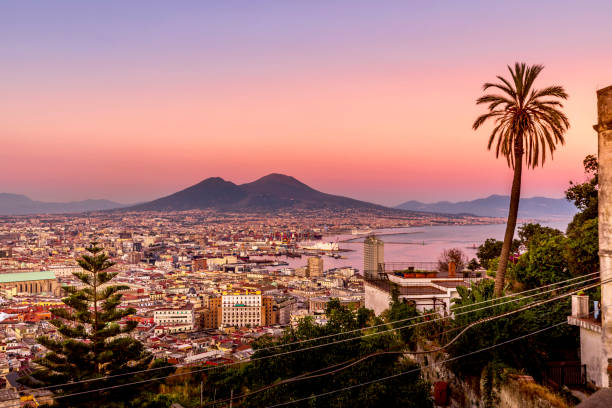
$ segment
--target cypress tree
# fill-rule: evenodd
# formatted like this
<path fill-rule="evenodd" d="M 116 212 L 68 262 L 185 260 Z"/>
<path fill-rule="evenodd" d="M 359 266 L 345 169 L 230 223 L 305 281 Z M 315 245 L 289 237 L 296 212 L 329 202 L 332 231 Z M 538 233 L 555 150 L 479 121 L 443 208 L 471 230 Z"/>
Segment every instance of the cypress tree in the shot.
<path fill-rule="evenodd" d="M 119 272 L 108 271 L 114 264 L 99 245 L 94 242 L 87 249 L 88 253 L 77 260 L 83 270 L 72 274 L 83 284 L 78 287 L 72 286 L 62 287 L 68 296 L 61 301 L 68 307 L 50 309 L 53 317 L 50 323 L 57 328 L 57 335 L 40 337 L 36 340 L 48 350 L 45 356 L 36 361 L 39 366 L 25 382 L 32 386 L 32 382 L 39 386 L 50 386 L 115 375 L 145 369 L 150 365 L 152 357 L 144 348 L 143 344 L 129 335 L 135 328 L 138 322 L 130 321 L 118 323 L 125 317 L 136 312 L 133 308 L 118 309 L 122 295 L 119 291 L 130 288 L 124 285 L 112 285 L 108 284 Z M 61 406 L 121 406 L 134 395 L 134 389 L 129 386 L 112 390 L 113 399 L 103 392 L 90 393 L 58 399 L 57 403 Z M 116 378 L 61 386 L 51 389 L 59 396 L 91 390 L 142 379 L 128 375 Z"/>

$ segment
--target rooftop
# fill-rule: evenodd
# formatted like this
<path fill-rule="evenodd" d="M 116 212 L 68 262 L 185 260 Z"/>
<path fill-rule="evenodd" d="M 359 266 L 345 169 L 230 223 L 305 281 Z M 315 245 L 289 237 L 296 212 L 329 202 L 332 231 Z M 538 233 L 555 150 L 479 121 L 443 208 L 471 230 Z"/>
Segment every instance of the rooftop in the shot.
<path fill-rule="evenodd" d="M 55 274 L 50 271 L 41 271 L 39 272 L 28 272 L 8 273 L 4 273 L 0 274 L 0 283 L 9 283 L 25 281 L 50 280 L 55 280 Z"/>
<path fill-rule="evenodd" d="M 411 285 L 402 286 L 398 285 L 399 294 L 400 296 L 415 295 L 441 295 L 447 293 L 433 286 L 425 284 L 413 284 Z M 379 289 L 387 292 L 391 293 L 391 282 L 386 280 L 368 280 L 368 284 L 375 286 Z"/>

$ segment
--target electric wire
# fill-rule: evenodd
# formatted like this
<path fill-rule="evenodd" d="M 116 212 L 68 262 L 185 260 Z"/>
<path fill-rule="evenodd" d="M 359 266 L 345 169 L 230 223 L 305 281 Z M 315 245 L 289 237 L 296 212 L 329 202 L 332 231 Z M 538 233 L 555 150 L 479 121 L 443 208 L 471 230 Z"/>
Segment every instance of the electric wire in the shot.
<path fill-rule="evenodd" d="M 587 279 L 560 287 L 511 300 L 486 306 L 433 319 L 419 322 L 404 326 L 395 327 L 390 329 L 353 337 L 315 345 L 307 347 L 268 355 L 250 359 L 249 362 L 262 360 L 278 356 L 287 355 L 319 348 L 327 346 L 356 340 L 365 337 L 369 337 L 399 330 L 431 323 L 442 320 L 446 320 L 455 316 L 467 314 L 507 304 L 563 289 L 590 281 L 600 279 L 597 277 Z M 45 389 L 49 390 L 65 386 L 71 386 L 91 382 L 154 371 L 176 367 L 178 365 L 170 365 L 168 366 L 152 368 L 107 376 L 83 380 L 72 382 L 41 387 L 31 388 L 33 390 L 41 390 Z M 419 319 L 425 317 L 439 314 L 431 313 L 427 315 L 422 315 L 381 324 L 333 334 L 334 337 L 384 326 L 388 326 L 402 321 Z M 452 311 L 462 308 L 472 307 L 480 304 L 487 303 L 492 300 L 498 300 L 503 298 L 496 298 L 455 308 Z M 235 362 L 224 365 L 226 367 L 245 363 L 244 362 Z M 275 346 L 258 349 L 256 351 L 264 351 L 276 348 Z M 328 335 L 310 339 L 312 341 L 332 336 Z M 209 371 L 217 367 L 207 367 L 198 371 Z M 532 290 L 517 293 L 505 297 L 515 296 L 527 292 L 534 291 Z M 299 344 L 300 342 L 288 343 L 285 346 Z M 574 278 L 558 283 L 563 283 L 576 279 Z M 553 284 L 541 287 L 543 288 L 553 286 Z"/>
<path fill-rule="evenodd" d="M 305 401 L 320 397 L 329 395 L 368 385 L 398 377 L 404 375 L 420 371 L 420 367 L 416 369 L 412 369 L 388 376 L 365 382 L 315 395 L 268 406 L 265 408 L 275 408 Z M 567 324 L 567 321 L 561 322 L 525 335 L 521 336 L 471 352 L 431 364 L 425 367 L 437 366 L 452 361 L 469 356 L 511 343 L 543 332 L 562 325 Z"/>
<path fill-rule="evenodd" d="M 428 351 L 418 352 L 409 352 L 406 354 L 426 354 L 438 352 L 447 347 L 458 339 L 467 330 L 477 324 L 483 323 L 487 321 L 495 320 L 497 318 L 505 317 L 511 314 L 526 310 L 529 306 L 534 307 L 557 300 L 571 295 L 581 290 L 586 290 L 600 285 L 600 283 L 596 283 L 550 299 L 526 305 L 520 308 L 503 314 L 498 316 L 493 316 L 481 319 L 475 322 L 461 332 L 452 340 L 444 346 L 440 348 Z M 206 369 L 194 370 L 188 373 L 173 374 L 166 376 L 121 384 L 74 393 L 56 396 L 56 399 L 66 398 L 72 396 L 82 395 L 97 392 L 115 389 L 128 386 L 141 384 L 168 378 L 193 374 L 200 372 L 207 371 L 211 368 L 204 368 Z M 612 279 L 611 279 L 601 283 L 609 283 Z M 299 349 L 298 351 L 302 351 L 305 349 Z M 396 329 L 391 329 L 391 331 L 398 330 Z"/>

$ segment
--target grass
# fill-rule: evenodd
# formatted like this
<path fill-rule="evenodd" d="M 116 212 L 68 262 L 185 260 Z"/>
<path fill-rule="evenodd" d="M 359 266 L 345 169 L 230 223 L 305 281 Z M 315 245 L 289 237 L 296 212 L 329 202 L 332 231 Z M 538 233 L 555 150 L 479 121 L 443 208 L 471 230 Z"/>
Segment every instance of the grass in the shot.
<path fill-rule="evenodd" d="M 538 397 L 551 403 L 554 407 L 561 408 L 568 408 L 570 407 L 564 399 L 559 395 L 555 393 L 546 387 L 533 382 L 520 382 L 519 387 L 521 391 L 533 397 Z"/>

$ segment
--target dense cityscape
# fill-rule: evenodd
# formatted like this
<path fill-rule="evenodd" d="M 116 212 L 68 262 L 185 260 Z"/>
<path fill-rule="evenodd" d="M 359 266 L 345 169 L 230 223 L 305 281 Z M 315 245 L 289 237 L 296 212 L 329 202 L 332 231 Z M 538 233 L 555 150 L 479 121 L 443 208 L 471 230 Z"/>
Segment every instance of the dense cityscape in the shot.
<path fill-rule="evenodd" d="M 318 210 L 284 213 L 273 217 L 263 214 L 220 213 L 212 211 L 199 211 L 168 213 L 134 213 L 114 212 L 71 215 L 23 216 L 5 217 L 0 220 L 0 346 L 3 352 L 0 364 L 4 380 L 18 390 L 22 389 L 16 381 L 45 350 L 35 341 L 42 334 L 53 335 L 54 327 L 47 322 L 51 317 L 50 309 L 62 306 L 62 285 L 79 285 L 72 273 L 81 269 L 76 260 L 92 242 L 98 242 L 116 264 L 112 269 L 119 272 L 115 283 L 125 285 L 120 307 L 134 307 L 138 313 L 125 318 L 138 322 L 135 336 L 157 357 L 178 365 L 213 364 L 248 359 L 253 352 L 249 345 L 252 340 L 266 334 L 278 337 L 286 326 L 293 325 L 306 316 L 312 316 L 321 324 L 325 323 L 325 307 L 332 297 L 355 309 L 365 305 L 363 265 L 349 265 L 341 268 L 325 269 L 325 258 L 342 257 L 341 244 L 325 242 L 326 236 L 339 233 L 361 235 L 366 231 L 397 226 L 445 225 L 492 222 L 487 217 L 405 216 Z M 303 259 L 303 267 L 291 268 L 282 259 Z M 375 259 L 374 264 L 383 264 L 385 259 Z"/>
<path fill-rule="evenodd" d="M 0 1 L 1 97 L 0 142 L 0 408 L 612 408 L 612 112 L 611 1 L 418 2 L 408 1 L 169 2 L 79 1 L 28 2 Z"/>

